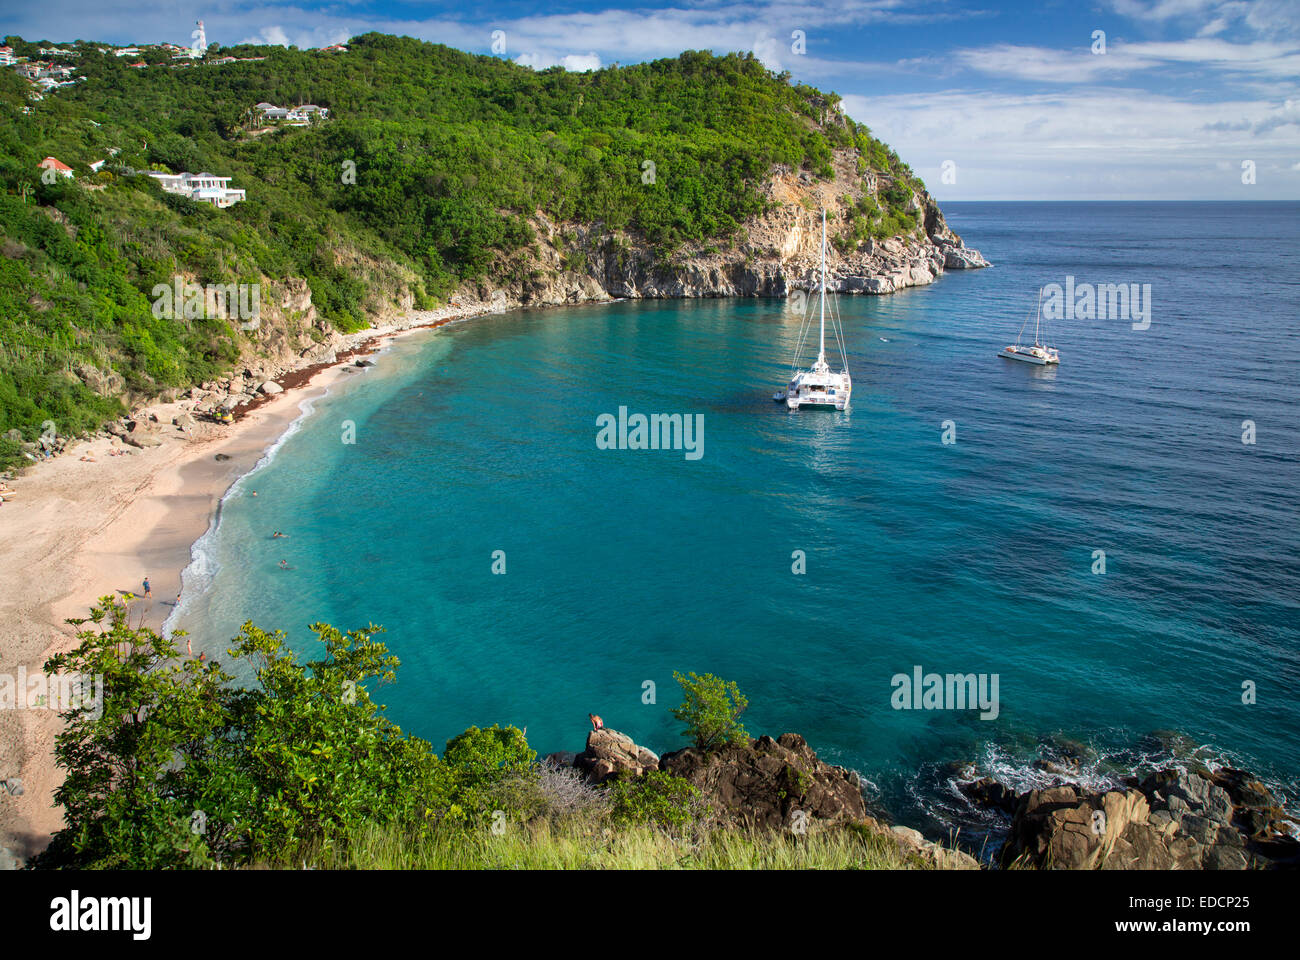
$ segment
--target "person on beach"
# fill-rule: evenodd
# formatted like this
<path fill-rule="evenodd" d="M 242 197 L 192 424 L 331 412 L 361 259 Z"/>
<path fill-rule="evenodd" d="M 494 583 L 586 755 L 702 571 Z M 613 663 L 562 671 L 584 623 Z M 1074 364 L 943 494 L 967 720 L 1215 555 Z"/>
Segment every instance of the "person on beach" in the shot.
<path fill-rule="evenodd" d="M 143 581 L 144 598 L 151 598 L 151 584 L 148 576 L 146 576 Z"/>
<path fill-rule="evenodd" d="M 589 718 L 593 728 L 593 731 L 603 729 L 604 726 L 602 718 L 595 714 L 589 713 Z"/>
<path fill-rule="evenodd" d="M 187 655 L 193 657 L 192 644 L 192 637 L 187 636 Z"/>

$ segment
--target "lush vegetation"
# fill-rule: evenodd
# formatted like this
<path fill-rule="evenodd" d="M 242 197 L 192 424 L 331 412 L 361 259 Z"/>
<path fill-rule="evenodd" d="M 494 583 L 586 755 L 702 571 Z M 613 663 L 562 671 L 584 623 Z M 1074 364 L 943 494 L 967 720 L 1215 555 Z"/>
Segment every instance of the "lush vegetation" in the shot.
<path fill-rule="evenodd" d="M 15 428 L 29 441 L 51 420 L 61 435 L 76 435 L 121 410 L 121 396 L 143 397 L 212 377 L 258 346 L 256 335 L 224 320 L 166 320 L 152 316 L 150 290 L 180 274 L 203 284 L 306 278 L 322 323 L 344 331 L 362 328 L 377 309 L 408 298 L 421 307 L 443 302 L 457 288 L 520 268 L 510 260 L 532 242 L 534 216 L 633 231 L 667 258 L 681 243 L 732 239 L 765 202 L 758 187 L 777 164 L 827 178 L 835 148 L 857 149 L 859 168 L 882 174 L 884 209 L 860 208 L 849 228 L 857 236 L 912 229 L 905 207 L 915 180 L 894 153 L 836 110 L 839 99 L 771 74 L 750 56 L 689 52 L 673 59 L 576 75 L 557 68 L 543 71 L 404 38 L 370 34 L 353 39 L 346 55 L 269 47 L 211 48 L 205 62 L 174 64 L 163 49 L 146 49 L 142 69 L 87 42 L 67 46 L 81 81 L 34 98 L 34 88 L 10 69 L 0 70 L 0 437 Z M 248 200 L 222 211 L 165 193 L 139 170 L 215 172 L 248 191 Z M 263 124 L 251 108 L 261 102 L 325 105 L 332 116 L 305 127 Z M 71 166 L 77 178 L 42 177 L 36 165 L 48 154 Z M 120 387 L 97 392 L 88 385 L 87 368 L 120 377 Z M 17 457 L 17 445 L 0 439 L 0 467 Z M 36 56 L 36 46 L 10 36 L 17 54 Z M 257 62 L 213 64 L 222 55 L 265 58 Z M 573 251 L 569 266 L 580 269 L 583 254 Z"/>
<path fill-rule="evenodd" d="M 180 656 L 174 640 L 130 624 L 125 602 L 106 597 L 78 627 L 78 647 L 47 661 L 46 674 L 101 678 L 63 712 L 67 724 L 56 740 L 56 759 L 67 775 L 55 795 L 67 823 L 34 865 L 44 867 L 164 869 L 251 866 L 437 867 L 584 866 L 724 867 L 900 866 L 897 849 L 867 831 L 817 824 L 805 835 L 774 835 L 716 827 L 693 785 L 664 771 L 592 787 L 572 768 L 541 762 L 515 727 L 471 728 L 448 741 L 442 756 L 391 723 L 371 694 L 395 678 L 396 663 L 372 626 L 346 633 L 324 624 L 313 625 L 323 656 L 303 664 L 286 649 L 284 636 L 245 624 L 225 663 Z M 699 705 L 689 692 L 681 710 L 694 715 Z M 723 686 L 732 705 L 735 684 Z"/>

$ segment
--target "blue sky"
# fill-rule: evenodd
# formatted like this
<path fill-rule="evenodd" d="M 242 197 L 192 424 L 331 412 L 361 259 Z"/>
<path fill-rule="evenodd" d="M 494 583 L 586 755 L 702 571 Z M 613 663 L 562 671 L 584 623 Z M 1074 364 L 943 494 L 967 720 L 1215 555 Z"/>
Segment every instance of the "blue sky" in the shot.
<path fill-rule="evenodd" d="M 461 3 L 240 0 L 180 4 L 171 0 L 50 0 L 21 4 L 6 0 L 0 30 L 33 39 L 188 43 L 194 19 L 204 19 L 209 41 L 226 44 L 248 41 L 318 46 L 371 30 L 414 36 L 473 52 L 491 53 L 493 31 L 504 31 L 505 56 L 533 67 L 589 68 L 675 55 L 685 49 L 752 50 L 772 68 L 843 95 L 847 112 L 897 149 L 940 199 L 1300 199 L 1300 0 L 846 0 L 741 2 L 502 2 L 483 6 Z M 1244 183 L 1244 162 L 1253 165 L 1254 183 Z M 806 37 L 803 51 L 796 50 L 795 30 Z M 1105 32 L 1105 53 L 1093 36 Z"/>

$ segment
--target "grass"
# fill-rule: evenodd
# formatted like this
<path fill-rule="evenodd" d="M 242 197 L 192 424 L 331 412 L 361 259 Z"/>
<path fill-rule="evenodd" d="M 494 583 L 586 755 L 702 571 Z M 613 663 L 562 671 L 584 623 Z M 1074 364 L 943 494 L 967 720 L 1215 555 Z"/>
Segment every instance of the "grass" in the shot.
<path fill-rule="evenodd" d="M 364 831 L 346 851 L 336 849 L 306 860 L 307 864 L 321 869 L 466 870 L 492 869 L 545 870 L 648 870 L 683 869 L 720 870 L 811 870 L 928 869 L 920 860 L 904 858 L 891 838 L 854 826 L 810 824 L 807 834 L 716 828 L 678 836 L 655 826 L 632 826 L 613 829 L 594 826 L 579 819 L 562 822 L 506 823 L 504 833 L 496 836 L 488 826 L 476 831 L 455 829 L 418 837 L 377 827 Z"/>

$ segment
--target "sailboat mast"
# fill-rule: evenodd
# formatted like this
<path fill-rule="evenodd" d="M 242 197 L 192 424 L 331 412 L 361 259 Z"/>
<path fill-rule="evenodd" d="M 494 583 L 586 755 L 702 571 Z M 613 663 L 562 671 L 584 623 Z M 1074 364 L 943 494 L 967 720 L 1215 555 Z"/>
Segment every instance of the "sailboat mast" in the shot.
<path fill-rule="evenodd" d="M 825 209 L 823 209 L 821 247 L 821 283 L 820 306 L 820 341 L 819 362 L 825 362 L 825 284 L 826 262 L 825 250 L 826 244 L 826 218 Z"/>
<path fill-rule="evenodd" d="M 1035 346 L 1040 346 L 1039 330 L 1039 326 L 1041 319 L 1041 309 L 1042 289 L 1040 288 L 1038 299 L 1036 318 L 1035 337 Z"/>

